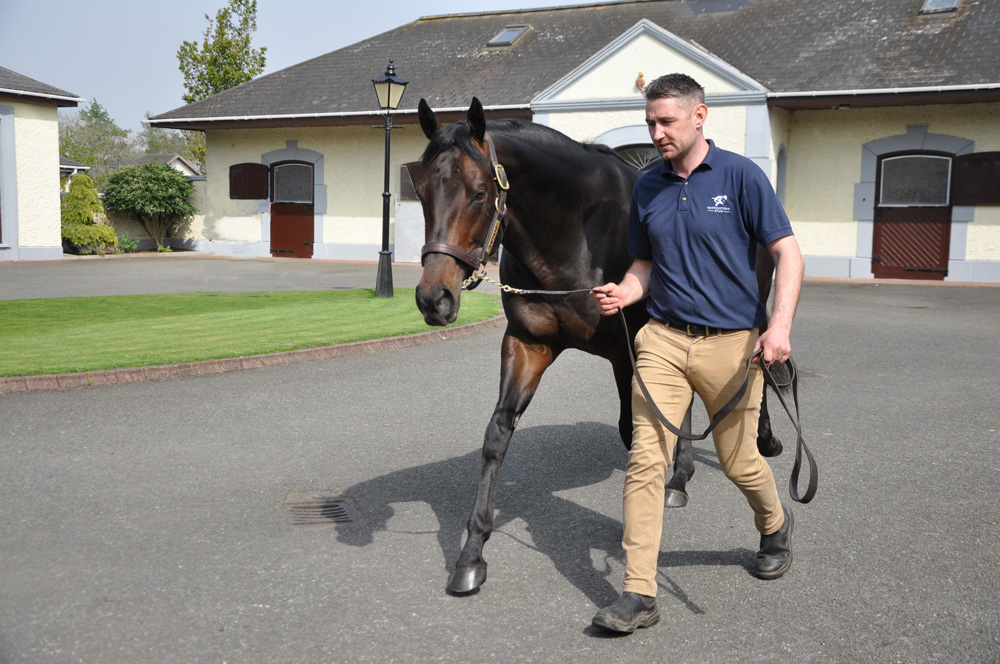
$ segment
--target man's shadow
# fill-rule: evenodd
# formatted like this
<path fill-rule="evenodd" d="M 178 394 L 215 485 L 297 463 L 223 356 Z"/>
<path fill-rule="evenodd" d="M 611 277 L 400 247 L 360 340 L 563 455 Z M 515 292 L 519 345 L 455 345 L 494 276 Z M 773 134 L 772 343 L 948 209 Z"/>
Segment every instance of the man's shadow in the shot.
<path fill-rule="evenodd" d="M 613 491 L 614 518 L 582 506 L 558 493 L 590 487 L 608 479 L 616 470 L 624 472 L 627 454 L 614 427 L 593 422 L 575 424 L 528 427 L 516 431 L 501 472 L 495 511 L 493 541 L 505 536 L 518 537 L 503 531 L 505 526 L 520 518 L 531 541 L 517 540 L 545 555 L 562 575 L 598 607 L 612 603 L 620 593 L 620 571 L 624 566 L 620 512 L 621 487 L 618 482 L 595 491 Z M 388 523 L 394 515 L 393 503 L 422 502 L 429 505 L 441 527 L 436 532 L 445 568 L 451 570 L 459 554 L 479 479 L 481 455 L 478 450 L 459 457 L 393 472 L 349 487 L 340 493 L 351 500 L 361 516 L 357 523 L 337 526 L 337 541 L 354 546 L 369 546 L 378 532 L 388 530 Z M 657 581 L 662 591 L 677 598 L 696 614 L 703 611 L 668 574 L 669 568 L 693 565 L 736 565 L 749 569 L 747 549 L 737 549 L 726 552 L 714 551 L 660 552 Z M 713 454 L 695 450 L 695 460 L 719 469 Z M 517 564 L 513 560 L 495 561 L 488 542 L 483 552 L 487 560 L 502 564 Z M 609 497 L 602 495 L 596 499 L 606 504 Z"/>

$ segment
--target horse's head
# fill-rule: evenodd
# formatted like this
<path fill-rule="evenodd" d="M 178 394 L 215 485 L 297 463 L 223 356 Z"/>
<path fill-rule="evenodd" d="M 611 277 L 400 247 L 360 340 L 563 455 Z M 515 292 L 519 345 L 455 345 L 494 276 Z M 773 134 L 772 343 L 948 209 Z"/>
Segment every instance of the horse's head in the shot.
<path fill-rule="evenodd" d="M 486 236 L 496 227 L 498 199 L 500 187 L 491 164 L 484 109 L 475 97 L 467 114 L 467 121 L 442 127 L 425 100 L 421 99 L 418 113 L 420 124 L 430 142 L 422 157 L 423 173 L 415 187 L 422 206 L 425 222 L 425 245 L 422 251 L 423 276 L 416 290 L 416 304 L 429 325 L 445 325 L 454 321 L 458 315 L 460 294 L 464 280 L 484 261 L 493 239 Z M 506 178 L 502 176 L 502 183 L 506 187 Z"/>

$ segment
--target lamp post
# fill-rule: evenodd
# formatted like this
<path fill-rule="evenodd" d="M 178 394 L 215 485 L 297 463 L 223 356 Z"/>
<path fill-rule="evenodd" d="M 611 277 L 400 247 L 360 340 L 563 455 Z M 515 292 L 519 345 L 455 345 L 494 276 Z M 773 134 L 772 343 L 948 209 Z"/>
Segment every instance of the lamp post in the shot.
<path fill-rule="evenodd" d="M 402 128 L 392 126 L 391 112 L 396 110 L 407 85 L 407 83 L 396 76 L 396 71 L 391 57 L 383 76 L 371 80 L 378 99 L 379 108 L 385 111 L 384 129 L 385 133 L 385 151 L 382 234 L 382 248 L 379 254 L 376 293 L 376 297 L 393 297 L 393 289 L 391 267 L 391 254 L 388 247 L 389 243 L 390 177 L 390 130 Z"/>

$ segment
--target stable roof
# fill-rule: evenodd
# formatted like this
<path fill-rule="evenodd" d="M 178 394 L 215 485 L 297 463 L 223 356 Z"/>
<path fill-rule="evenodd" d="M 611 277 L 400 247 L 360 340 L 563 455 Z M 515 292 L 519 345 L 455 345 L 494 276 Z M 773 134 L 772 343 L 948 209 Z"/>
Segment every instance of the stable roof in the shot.
<path fill-rule="evenodd" d="M 72 93 L 59 89 L 0 66 L 0 98 L 4 98 L 45 103 L 52 103 L 60 107 L 74 107 L 85 100 Z"/>
<path fill-rule="evenodd" d="M 531 101 L 644 18 L 717 57 L 766 87 L 770 104 L 793 108 L 822 107 L 846 103 L 875 105 L 1000 100 L 1000 3 L 990 0 L 960 0 L 955 11 L 921 14 L 922 0 L 635 0 L 620 2 L 529 10 L 429 16 L 360 42 L 257 79 L 204 100 L 153 117 L 149 124 L 164 127 L 193 128 L 244 126 L 335 125 L 369 122 L 378 113 L 370 80 L 380 74 L 391 56 L 402 79 L 410 81 L 399 112 L 412 114 L 422 96 L 436 109 L 464 109 L 476 95 L 488 110 L 529 117 Z M 529 26 L 510 46 L 488 47 L 489 41 L 511 25 Z"/>

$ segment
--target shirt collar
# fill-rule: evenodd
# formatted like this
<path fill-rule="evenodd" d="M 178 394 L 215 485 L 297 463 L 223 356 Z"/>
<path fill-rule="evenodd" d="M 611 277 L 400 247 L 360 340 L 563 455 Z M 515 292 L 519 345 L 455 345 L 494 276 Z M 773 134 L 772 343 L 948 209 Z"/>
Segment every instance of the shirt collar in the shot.
<path fill-rule="evenodd" d="M 694 172 L 705 170 L 711 170 L 714 162 L 718 154 L 719 150 L 712 139 L 706 139 L 709 145 L 709 149 L 703 161 L 695 168 Z M 679 180 L 681 179 L 674 171 L 670 160 L 662 160 L 660 167 L 660 172 L 663 177 Z"/>

